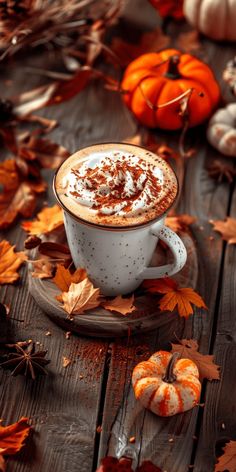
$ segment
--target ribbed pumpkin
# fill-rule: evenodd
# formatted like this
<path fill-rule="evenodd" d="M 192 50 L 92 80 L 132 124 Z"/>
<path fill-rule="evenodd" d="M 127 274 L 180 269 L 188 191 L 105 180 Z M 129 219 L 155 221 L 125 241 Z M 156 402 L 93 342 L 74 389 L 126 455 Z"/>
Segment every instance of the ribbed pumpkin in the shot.
<path fill-rule="evenodd" d="M 218 109 L 212 117 L 209 123 L 207 131 L 207 136 L 208 140 L 211 144 L 214 147 L 224 155 L 232 157 L 236 157 L 236 103 L 231 103 L 224 108 Z"/>
<path fill-rule="evenodd" d="M 142 404 L 145 408 L 149 409 L 157 415 L 166 417 L 174 415 L 178 413 L 184 412 L 192 408 L 199 402 L 201 390 L 198 368 L 194 362 L 188 359 L 178 359 L 179 353 L 172 354 L 165 351 L 158 351 L 147 360 L 140 363 L 133 369 L 132 380 L 135 396 Z"/>
<path fill-rule="evenodd" d="M 130 63 L 125 72 L 122 83 L 123 97 L 126 104 L 132 111 L 138 120 L 143 124 L 151 128 L 159 127 L 163 129 L 175 130 L 183 127 L 183 120 L 180 113 L 181 111 L 180 100 L 163 108 L 158 109 L 158 106 L 162 105 L 178 97 L 189 89 L 193 89 L 188 105 L 189 121 L 189 126 L 194 126 L 200 124 L 210 116 L 218 103 L 220 96 L 220 90 L 218 85 L 209 66 L 190 54 L 183 54 L 179 51 L 174 49 L 169 49 L 156 53 L 148 53 L 141 56 Z M 153 104 L 153 109 L 149 105 Z"/>
<path fill-rule="evenodd" d="M 236 41 L 236 0 L 184 0 L 183 10 L 187 20 L 196 28 L 207 36 L 217 40 L 223 40 Z"/>

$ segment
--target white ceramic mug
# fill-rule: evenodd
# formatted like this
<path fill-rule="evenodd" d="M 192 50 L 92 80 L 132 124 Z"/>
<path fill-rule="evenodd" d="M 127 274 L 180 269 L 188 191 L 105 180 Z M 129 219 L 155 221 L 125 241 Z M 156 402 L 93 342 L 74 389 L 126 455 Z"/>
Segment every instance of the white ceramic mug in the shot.
<path fill-rule="evenodd" d="M 106 227 L 84 221 L 71 213 L 60 200 L 57 193 L 55 184 L 56 176 L 54 177 L 54 192 L 59 204 L 61 205 L 64 211 L 64 221 L 67 238 L 73 260 L 76 267 L 81 267 L 85 268 L 91 281 L 92 281 L 95 287 L 99 287 L 104 295 L 114 296 L 120 294 L 126 294 L 134 291 L 141 283 L 145 279 L 152 279 L 170 276 L 181 270 L 186 261 L 187 255 L 185 247 L 178 235 L 164 225 L 164 221 L 165 215 L 161 215 L 160 219 L 134 227 Z M 165 242 L 170 249 L 174 257 L 174 263 L 156 267 L 149 267 L 153 255 L 159 239 Z"/>

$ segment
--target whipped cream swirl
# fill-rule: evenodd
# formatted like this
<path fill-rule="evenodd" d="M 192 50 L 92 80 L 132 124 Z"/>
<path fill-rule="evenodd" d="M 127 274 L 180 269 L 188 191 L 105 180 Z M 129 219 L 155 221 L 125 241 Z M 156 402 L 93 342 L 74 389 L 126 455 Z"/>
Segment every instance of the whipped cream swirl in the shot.
<path fill-rule="evenodd" d="M 82 164 L 79 168 L 73 167 L 65 178 L 63 185 L 71 197 L 81 205 L 87 207 L 89 211 L 95 212 L 98 214 L 131 217 L 148 210 L 154 206 L 162 189 L 163 183 L 163 171 L 149 162 L 147 162 L 132 154 L 119 151 L 107 151 L 106 155 L 98 153 L 92 154 L 88 160 Z"/>

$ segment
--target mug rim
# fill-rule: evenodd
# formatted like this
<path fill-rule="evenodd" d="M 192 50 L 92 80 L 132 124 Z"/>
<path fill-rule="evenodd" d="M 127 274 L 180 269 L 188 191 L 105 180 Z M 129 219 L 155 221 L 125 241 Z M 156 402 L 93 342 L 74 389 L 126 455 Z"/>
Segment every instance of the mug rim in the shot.
<path fill-rule="evenodd" d="M 144 146 L 134 144 L 124 143 L 117 141 L 110 141 L 108 142 L 95 143 L 90 145 L 81 147 L 79 150 L 69 156 L 61 163 L 57 169 L 54 174 L 52 186 L 53 191 L 57 202 L 62 209 L 67 213 L 75 220 L 80 223 L 97 229 L 109 231 L 115 231 L 119 232 L 136 230 L 143 227 L 150 226 L 154 224 L 164 218 L 169 210 L 171 209 L 177 199 L 179 192 L 179 182 L 175 171 L 162 157 L 157 155 L 159 158 L 163 159 L 168 166 L 172 171 L 176 178 L 177 186 L 177 190 L 176 195 L 173 201 L 169 206 L 164 213 L 153 219 L 139 224 L 130 226 L 130 225 L 124 226 L 100 225 L 96 223 L 90 222 L 83 219 L 74 214 L 71 210 L 67 208 L 63 202 L 60 199 L 56 189 L 56 181 L 57 175 L 60 169 L 65 162 L 77 152 L 87 148 L 94 147 L 98 146 L 99 144 L 103 145 L 110 144 L 118 145 L 127 144 L 134 147 L 139 148 L 146 150 Z"/>

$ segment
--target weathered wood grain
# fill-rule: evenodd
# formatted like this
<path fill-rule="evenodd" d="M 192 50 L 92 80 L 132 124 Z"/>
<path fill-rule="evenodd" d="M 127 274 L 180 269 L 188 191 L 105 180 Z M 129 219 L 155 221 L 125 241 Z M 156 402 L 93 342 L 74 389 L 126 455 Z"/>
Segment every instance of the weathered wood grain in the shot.
<path fill-rule="evenodd" d="M 194 465 L 194 471 L 199 472 L 211 471 L 214 469 L 215 455 L 220 452 L 220 447 L 227 441 L 231 439 L 236 441 L 236 418 L 235 407 L 236 385 L 236 324 L 235 320 L 236 304 L 236 249 L 235 245 L 227 245 L 226 249 L 222 274 L 222 281 L 220 301 L 219 314 L 216 330 L 216 336 L 213 351 L 216 361 L 221 367 L 221 381 L 217 381 L 209 382 L 206 389 L 206 400 L 205 404 L 202 424 L 199 433 L 199 438 Z M 234 191 L 230 213 L 231 217 L 236 217 L 236 191 Z"/>

